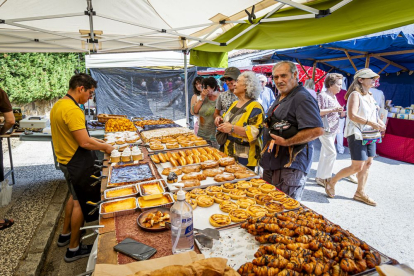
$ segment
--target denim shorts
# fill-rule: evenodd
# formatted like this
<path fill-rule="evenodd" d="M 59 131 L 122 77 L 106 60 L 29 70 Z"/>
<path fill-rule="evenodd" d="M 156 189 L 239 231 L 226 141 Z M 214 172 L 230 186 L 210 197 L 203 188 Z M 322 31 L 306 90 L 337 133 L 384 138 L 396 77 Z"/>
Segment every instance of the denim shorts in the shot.
<path fill-rule="evenodd" d="M 362 140 L 357 140 L 355 139 L 355 135 L 350 135 L 352 136 L 347 137 L 348 145 L 350 151 L 351 159 L 351 160 L 360 161 L 365 161 L 370 157 L 375 157 L 376 153 L 376 143 L 374 143 L 366 145 L 362 145 Z"/>
<path fill-rule="evenodd" d="M 301 200 L 304 189 L 306 183 L 307 175 L 306 173 L 296 169 L 285 168 L 278 170 L 263 170 L 263 179 L 268 182 L 272 184 L 277 188 L 291 197 L 299 201 Z"/>
<path fill-rule="evenodd" d="M 69 190 L 72 196 L 73 200 L 78 200 L 73 186 L 72 184 L 70 175 L 68 171 L 67 166 L 59 163 L 59 166 L 63 173 L 67 183 L 68 187 Z"/>

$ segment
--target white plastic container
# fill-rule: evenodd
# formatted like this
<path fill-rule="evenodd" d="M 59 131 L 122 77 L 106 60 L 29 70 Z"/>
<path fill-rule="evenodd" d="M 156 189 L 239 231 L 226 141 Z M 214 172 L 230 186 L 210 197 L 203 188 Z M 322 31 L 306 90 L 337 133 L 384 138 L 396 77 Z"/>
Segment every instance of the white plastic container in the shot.
<path fill-rule="evenodd" d="M 193 211 L 191 205 L 185 201 L 185 192 L 181 189 L 185 184 L 174 184 L 180 189 L 177 193 L 177 199 L 173 206 L 171 207 L 170 212 L 171 229 L 172 243 L 172 253 L 177 254 L 185 252 L 194 250 L 193 220 Z"/>

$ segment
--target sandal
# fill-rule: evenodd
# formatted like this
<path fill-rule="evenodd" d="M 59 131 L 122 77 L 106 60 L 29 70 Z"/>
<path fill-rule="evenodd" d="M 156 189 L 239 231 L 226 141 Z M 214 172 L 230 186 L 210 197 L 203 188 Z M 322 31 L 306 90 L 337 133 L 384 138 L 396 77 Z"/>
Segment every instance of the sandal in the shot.
<path fill-rule="evenodd" d="M 334 185 L 332 188 L 331 184 L 331 180 L 330 180 L 325 183 L 325 191 L 328 197 L 333 198 L 335 197 L 335 189 Z"/>
<path fill-rule="evenodd" d="M 4 220 L 3 218 L 4 222 L 0 222 L 0 230 L 3 230 L 10 227 L 14 224 L 14 220 L 12 219 L 9 220 L 9 219 L 4 218 Z"/>
<path fill-rule="evenodd" d="M 359 195 L 354 195 L 353 199 L 364 203 L 371 206 L 376 206 L 377 204 L 374 200 L 369 197 L 369 196 L 365 194 L 361 196 Z"/>

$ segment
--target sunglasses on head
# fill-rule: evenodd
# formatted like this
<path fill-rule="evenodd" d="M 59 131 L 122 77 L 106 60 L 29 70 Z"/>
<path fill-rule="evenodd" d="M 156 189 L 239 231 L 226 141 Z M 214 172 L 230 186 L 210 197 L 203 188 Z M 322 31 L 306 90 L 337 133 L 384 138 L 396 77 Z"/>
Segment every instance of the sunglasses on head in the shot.
<path fill-rule="evenodd" d="M 232 81 L 233 79 L 229 77 L 227 77 L 222 79 L 225 81 Z"/>

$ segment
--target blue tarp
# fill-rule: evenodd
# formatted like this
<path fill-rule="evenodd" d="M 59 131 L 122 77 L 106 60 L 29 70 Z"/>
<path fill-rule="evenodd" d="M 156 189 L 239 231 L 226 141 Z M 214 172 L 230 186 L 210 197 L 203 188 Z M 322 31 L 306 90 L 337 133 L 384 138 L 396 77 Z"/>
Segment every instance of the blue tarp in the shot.
<path fill-rule="evenodd" d="M 370 54 L 414 50 L 414 35 L 412 25 L 405 31 L 400 31 L 383 35 L 372 36 L 305 47 L 295 48 L 277 51 L 273 54 L 272 59 L 279 60 L 290 60 L 296 63 L 296 59 L 300 61 L 303 65 L 312 66 L 315 60 L 319 60 L 339 58 L 346 58 L 344 51 L 331 49 L 328 48 L 339 48 L 369 53 Z M 383 90 L 386 99 L 391 99 L 395 105 L 409 106 L 414 103 L 414 74 L 405 73 L 395 74 L 402 69 L 390 64 L 381 74 L 379 89 Z M 349 59 L 337 61 L 328 61 L 324 64 L 318 62 L 316 67 L 328 72 L 332 67 L 336 68 L 330 72 L 335 72 L 343 74 L 348 73 L 354 75 L 355 71 L 349 60 Z M 391 55 L 387 55 L 383 57 L 400 65 L 405 67 L 409 70 L 414 70 L 414 53 L 406 53 L 408 54 Z M 374 72 L 379 72 L 387 63 L 374 57 L 370 57 L 370 67 Z M 366 57 L 352 59 L 357 69 L 365 68 Z M 348 52 L 350 56 L 354 56 L 363 55 L 363 53 Z"/>

